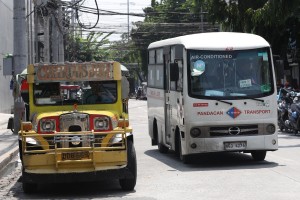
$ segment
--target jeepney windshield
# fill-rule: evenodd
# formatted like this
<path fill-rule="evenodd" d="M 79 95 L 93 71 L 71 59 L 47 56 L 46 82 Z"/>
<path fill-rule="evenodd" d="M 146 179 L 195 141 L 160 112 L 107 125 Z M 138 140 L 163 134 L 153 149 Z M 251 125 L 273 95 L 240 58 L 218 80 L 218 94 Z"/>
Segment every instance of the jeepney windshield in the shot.
<path fill-rule="evenodd" d="M 81 105 L 98 104 L 108 104 L 115 103 L 117 99 L 117 81 L 84 81 L 80 82 L 59 82 L 37 83 L 33 83 L 34 103 L 37 105 L 71 105 L 76 103 Z"/>
<path fill-rule="evenodd" d="M 261 49 L 257 49 L 233 51 L 215 51 L 193 50 L 188 50 L 188 63 L 189 95 L 195 98 L 218 99 L 240 99 L 264 97 L 273 93 L 274 89 L 272 70 L 272 66 L 270 56 L 270 52 L 269 48 L 263 48 Z"/>

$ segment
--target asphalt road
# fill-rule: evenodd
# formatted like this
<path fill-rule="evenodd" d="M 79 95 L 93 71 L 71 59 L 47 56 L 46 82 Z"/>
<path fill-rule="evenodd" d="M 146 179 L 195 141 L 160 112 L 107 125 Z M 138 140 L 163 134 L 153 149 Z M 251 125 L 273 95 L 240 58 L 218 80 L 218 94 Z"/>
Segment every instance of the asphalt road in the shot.
<path fill-rule="evenodd" d="M 112 200 L 116 199 L 149 200 L 155 199 L 162 200 L 215 199 L 231 199 L 242 200 L 264 199 L 280 200 L 284 199 L 293 200 L 300 199 L 300 135 L 296 135 L 285 133 L 280 133 L 279 138 L 279 150 L 275 152 L 268 152 L 265 162 L 255 162 L 249 154 L 233 153 L 208 154 L 195 157 L 193 163 L 188 165 L 184 164 L 171 152 L 167 154 L 160 154 L 156 146 L 152 147 L 148 133 L 146 101 L 130 100 L 130 122 L 134 129 L 138 166 L 138 181 L 134 192 L 123 192 L 116 180 L 105 182 L 98 182 L 79 184 L 57 184 L 41 185 L 37 194 L 29 195 L 25 195 L 22 190 L 20 180 L 20 165 L 10 174 L 0 180 L 0 196 L 6 199 L 105 199 Z"/>

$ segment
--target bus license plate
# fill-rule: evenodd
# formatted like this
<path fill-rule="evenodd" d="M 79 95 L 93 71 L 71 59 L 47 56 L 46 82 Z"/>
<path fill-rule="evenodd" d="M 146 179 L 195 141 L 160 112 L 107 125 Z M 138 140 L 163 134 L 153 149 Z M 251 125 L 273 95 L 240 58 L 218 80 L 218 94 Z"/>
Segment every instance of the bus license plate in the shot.
<path fill-rule="evenodd" d="M 246 145 L 247 146 L 245 141 L 240 141 L 242 142 L 224 142 L 224 146 L 225 150 L 241 150 L 246 149 Z"/>
<path fill-rule="evenodd" d="M 89 151 L 78 151 L 76 152 L 68 152 L 62 153 L 62 160 L 74 160 L 89 159 Z"/>

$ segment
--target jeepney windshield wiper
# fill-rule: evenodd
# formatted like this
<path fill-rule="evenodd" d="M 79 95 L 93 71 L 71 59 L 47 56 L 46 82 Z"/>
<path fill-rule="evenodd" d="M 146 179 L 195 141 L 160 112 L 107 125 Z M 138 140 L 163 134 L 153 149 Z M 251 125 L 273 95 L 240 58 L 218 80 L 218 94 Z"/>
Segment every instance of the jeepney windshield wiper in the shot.
<path fill-rule="evenodd" d="M 232 102 L 230 102 L 222 100 L 215 99 L 216 101 L 224 103 L 230 105 L 232 105 Z"/>

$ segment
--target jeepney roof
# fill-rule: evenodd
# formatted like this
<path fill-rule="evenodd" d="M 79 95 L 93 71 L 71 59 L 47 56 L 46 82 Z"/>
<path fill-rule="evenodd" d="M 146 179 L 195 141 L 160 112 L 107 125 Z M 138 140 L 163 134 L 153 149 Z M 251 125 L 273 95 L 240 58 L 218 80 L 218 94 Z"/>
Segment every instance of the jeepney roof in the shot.
<path fill-rule="evenodd" d="M 29 65 L 27 68 L 28 75 L 27 78 L 31 83 L 35 82 L 39 83 L 46 82 L 59 82 L 82 81 L 98 81 L 117 80 L 121 80 L 121 68 L 120 63 L 116 62 L 92 62 L 78 63 L 74 63 L 66 62 L 68 63 L 56 64 L 39 64 Z"/>

